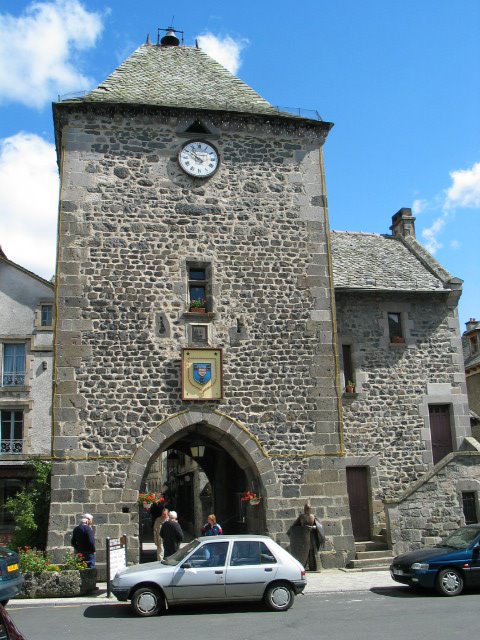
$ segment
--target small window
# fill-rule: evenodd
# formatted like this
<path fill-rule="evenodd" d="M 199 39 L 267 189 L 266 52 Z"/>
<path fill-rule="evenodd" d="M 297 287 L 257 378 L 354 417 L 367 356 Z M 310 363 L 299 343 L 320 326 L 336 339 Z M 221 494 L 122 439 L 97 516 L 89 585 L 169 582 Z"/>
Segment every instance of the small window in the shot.
<path fill-rule="evenodd" d="M 188 278 L 188 296 L 189 312 L 195 312 L 204 313 L 211 310 L 210 297 L 211 299 L 211 286 L 210 267 L 207 265 L 189 263 L 191 264 L 187 264 Z"/>
<path fill-rule="evenodd" d="M 476 492 L 462 492 L 462 507 L 466 525 L 478 523 L 477 513 L 476 502 Z"/>
<path fill-rule="evenodd" d="M 53 322 L 53 305 L 49 304 L 41 304 L 41 327 L 48 327 L 52 326 Z"/>
<path fill-rule="evenodd" d="M 388 320 L 389 338 L 391 343 L 404 343 L 405 341 L 403 331 L 401 314 L 397 312 L 388 312 Z"/>
<path fill-rule="evenodd" d="M 469 336 L 470 350 L 471 355 L 472 355 L 478 352 L 478 336 L 476 335 Z"/>
<path fill-rule="evenodd" d="M 19 344 L 3 344 L 2 386 L 23 386 L 25 382 L 26 352 L 25 343 Z"/>
<path fill-rule="evenodd" d="M 342 347 L 343 371 L 344 375 L 344 386 L 355 386 L 355 380 L 352 355 L 352 350 L 351 345 L 347 344 L 343 344 Z"/>
<path fill-rule="evenodd" d="M 23 449 L 23 411 L 19 410 L 2 410 L 1 413 L 1 444 L 0 442 L 1 453 L 22 453 Z"/>

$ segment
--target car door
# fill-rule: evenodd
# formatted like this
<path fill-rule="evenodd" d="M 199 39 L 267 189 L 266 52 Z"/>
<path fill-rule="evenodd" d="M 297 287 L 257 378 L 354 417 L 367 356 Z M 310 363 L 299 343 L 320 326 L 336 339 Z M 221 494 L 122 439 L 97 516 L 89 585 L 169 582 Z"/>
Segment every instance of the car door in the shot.
<path fill-rule="evenodd" d="M 260 599 L 263 595 L 266 585 L 273 580 L 278 570 L 278 564 L 276 558 L 263 541 L 254 540 L 248 541 L 234 541 L 231 555 L 226 574 L 226 595 L 227 599 L 241 598 L 246 599 Z"/>
<path fill-rule="evenodd" d="M 473 586 L 480 586 L 480 536 L 478 536 L 473 546 L 472 551 L 472 556 L 470 572 L 470 579 L 469 583 Z"/>
<path fill-rule="evenodd" d="M 200 546 L 179 566 L 174 575 L 171 586 L 173 600 L 177 602 L 184 601 L 225 600 L 225 566 L 229 542 L 216 539 L 205 543 Z"/>

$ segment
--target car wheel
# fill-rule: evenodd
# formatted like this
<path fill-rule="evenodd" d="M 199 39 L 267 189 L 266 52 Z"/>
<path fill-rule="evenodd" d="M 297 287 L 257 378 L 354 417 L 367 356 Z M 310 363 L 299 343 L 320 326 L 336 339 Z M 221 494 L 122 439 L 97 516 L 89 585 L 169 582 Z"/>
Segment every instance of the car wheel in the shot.
<path fill-rule="evenodd" d="M 286 611 L 292 606 L 294 599 L 294 593 L 290 585 L 286 583 L 276 583 L 268 587 L 265 593 L 264 598 L 265 603 L 270 610 L 277 611 Z"/>
<path fill-rule="evenodd" d="M 441 595 L 448 596 L 454 596 L 458 595 L 462 592 L 464 584 L 463 578 L 460 572 L 453 568 L 447 568 L 441 570 L 438 574 L 436 581 L 436 586 L 437 590 Z"/>
<path fill-rule="evenodd" d="M 0 603 L 1 605 L 5 607 L 9 601 L 7 598 L 6 600 L 2 600 Z"/>
<path fill-rule="evenodd" d="M 149 617 L 157 615 L 163 607 L 163 597 L 156 588 L 147 587 L 143 587 L 136 590 L 133 595 L 131 601 L 132 606 L 137 615 L 145 617 Z"/>

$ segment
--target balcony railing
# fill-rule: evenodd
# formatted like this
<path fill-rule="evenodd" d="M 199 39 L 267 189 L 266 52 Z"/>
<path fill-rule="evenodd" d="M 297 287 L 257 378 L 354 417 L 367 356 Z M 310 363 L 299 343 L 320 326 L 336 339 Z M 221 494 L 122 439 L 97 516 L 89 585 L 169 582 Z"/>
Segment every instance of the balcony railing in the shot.
<path fill-rule="evenodd" d="M 2 439 L 0 442 L 0 453 L 5 454 L 21 454 L 23 451 L 23 439 L 14 440 L 10 439 Z"/>
<path fill-rule="evenodd" d="M 2 378 L 2 386 L 24 386 L 25 382 L 25 372 L 4 372 Z"/>

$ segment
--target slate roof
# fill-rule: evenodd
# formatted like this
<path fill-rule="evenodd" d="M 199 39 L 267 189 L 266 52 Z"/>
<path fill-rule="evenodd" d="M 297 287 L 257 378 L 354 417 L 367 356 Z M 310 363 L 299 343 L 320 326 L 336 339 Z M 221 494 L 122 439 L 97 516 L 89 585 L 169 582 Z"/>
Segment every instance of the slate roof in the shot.
<path fill-rule="evenodd" d="M 376 234 L 331 231 L 332 257 L 335 289 L 387 290 L 432 292 L 445 290 L 444 283 L 452 277 L 414 240 L 410 240 L 410 245 L 396 237 Z M 430 256 L 431 268 L 425 264 L 425 255 Z"/>
<path fill-rule="evenodd" d="M 189 47 L 164 47 L 156 45 L 146 44 L 141 46 L 95 89 L 80 98 L 68 101 L 73 102 L 121 103 L 181 107 L 214 110 L 222 110 L 266 114 L 279 114 L 279 111 L 252 89 L 200 49 Z"/>

